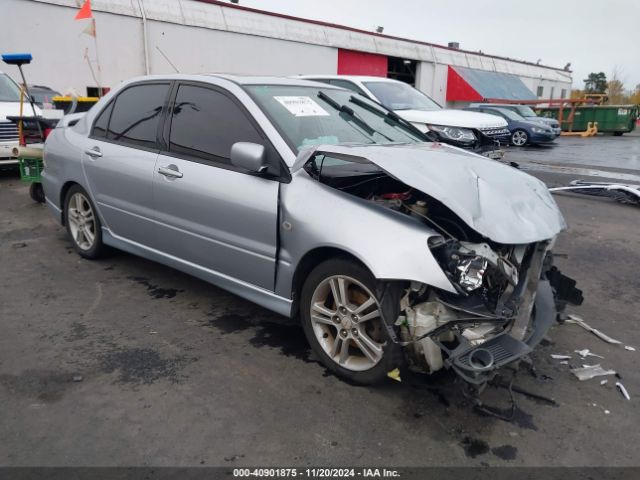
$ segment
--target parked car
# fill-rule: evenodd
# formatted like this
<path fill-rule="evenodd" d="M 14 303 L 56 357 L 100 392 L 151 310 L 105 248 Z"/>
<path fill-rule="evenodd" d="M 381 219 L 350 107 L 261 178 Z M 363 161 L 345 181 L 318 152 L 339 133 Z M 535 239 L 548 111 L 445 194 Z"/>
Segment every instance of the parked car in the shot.
<path fill-rule="evenodd" d="M 556 137 L 561 135 L 561 127 L 557 119 L 538 116 L 534 110 L 530 106 L 514 104 L 502 104 L 480 103 L 471 103 L 468 107 L 475 108 L 496 108 L 507 109 L 513 111 L 526 119 L 526 120 L 541 123 L 551 128 Z"/>
<path fill-rule="evenodd" d="M 32 86 L 29 86 L 29 92 L 34 101 L 35 104 L 42 108 L 51 109 L 55 108 L 53 101 L 53 97 L 60 96 L 62 95 L 60 93 L 46 86 L 36 85 Z"/>
<path fill-rule="evenodd" d="M 493 158 L 502 158 L 503 152 L 496 148 L 496 142 L 506 143 L 510 135 L 505 122 L 491 116 L 451 109 L 444 109 L 427 95 L 405 83 L 396 80 L 378 77 L 333 75 L 305 75 L 300 77 L 349 89 L 378 102 L 412 123 L 423 132 L 431 131 L 442 142 L 474 151 Z"/>
<path fill-rule="evenodd" d="M 187 272 L 281 314 L 299 319 L 318 358 L 336 374 L 361 384 L 377 383 L 405 362 L 428 373 L 450 367 L 470 383 L 483 384 L 499 369 L 525 355 L 540 341 L 556 317 L 553 289 L 579 303 L 579 291 L 552 266 L 551 247 L 566 223 L 543 182 L 519 170 L 440 143 L 428 142 L 424 134 L 380 105 L 344 89 L 302 80 L 261 77 L 178 74 L 131 79 L 101 99 L 90 112 L 65 116 L 45 141 L 43 183 L 47 205 L 66 229 L 72 245 L 80 256 L 94 260 L 112 246 Z"/>
<path fill-rule="evenodd" d="M 20 112 L 20 87 L 6 74 L 0 72 L 0 168 L 8 166 L 13 167 L 18 164 L 17 158 L 12 158 L 12 149 L 19 145 L 19 138 L 17 125 L 6 118 L 9 116 L 19 116 Z M 24 107 L 28 113 L 31 108 L 27 101 Z"/>
<path fill-rule="evenodd" d="M 515 146 L 520 147 L 532 144 L 541 144 L 553 142 L 557 137 L 549 126 L 536 122 L 529 121 L 512 110 L 499 108 L 483 108 L 485 107 L 473 108 L 465 108 L 466 111 L 473 111 L 496 115 L 502 117 L 507 121 L 509 130 L 511 132 L 510 143 Z"/>

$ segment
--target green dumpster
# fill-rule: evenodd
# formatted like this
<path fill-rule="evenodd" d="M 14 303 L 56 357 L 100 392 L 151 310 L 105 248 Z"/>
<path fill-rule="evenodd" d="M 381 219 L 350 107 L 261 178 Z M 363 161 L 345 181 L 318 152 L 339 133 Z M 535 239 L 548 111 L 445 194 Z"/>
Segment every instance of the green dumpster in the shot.
<path fill-rule="evenodd" d="M 636 125 L 636 120 L 640 117 L 639 105 L 604 105 L 602 106 L 583 106 L 577 107 L 575 111 L 572 131 L 578 132 L 587 130 L 588 122 L 598 122 L 598 132 L 609 133 L 619 135 L 633 131 Z M 558 107 L 536 108 L 537 114 L 544 117 L 553 118 L 558 118 Z M 569 131 L 570 125 L 567 121 L 569 117 L 571 108 L 563 108 L 562 131 Z"/>

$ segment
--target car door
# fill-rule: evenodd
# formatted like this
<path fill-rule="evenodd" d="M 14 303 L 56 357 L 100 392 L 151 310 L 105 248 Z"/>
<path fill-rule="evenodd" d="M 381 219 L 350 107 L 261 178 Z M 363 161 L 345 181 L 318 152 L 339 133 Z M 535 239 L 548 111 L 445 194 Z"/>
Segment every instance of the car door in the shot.
<path fill-rule="evenodd" d="M 105 225 L 115 236 L 153 247 L 156 236 L 154 230 L 153 179 L 159 148 L 157 140 L 162 110 L 166 103 L 170 89 L 170 82 L 136 84 L 125 89 L 110 102 L 96 118 L 86 144 L 83 163 L 90 192 Z"/>
<path fill-rule="evenodd" d="M 181 83 L 175 87 L 175 98 L 170 106 L 165 133 L 166 150 L 160 153 L 154 178 L 154 191 L 158 233 L 159 249 L 165 253 L 217 273 L 273 291 L 277 248 L 279 173 L 280 164 L 276 152 L 237 99 L 224 90 L 201 84 Z M 232 144 L 243 141 L 265 145 L 272 164 L 264 175 L 253 174 L 232 166 L 229 157 Z"/>

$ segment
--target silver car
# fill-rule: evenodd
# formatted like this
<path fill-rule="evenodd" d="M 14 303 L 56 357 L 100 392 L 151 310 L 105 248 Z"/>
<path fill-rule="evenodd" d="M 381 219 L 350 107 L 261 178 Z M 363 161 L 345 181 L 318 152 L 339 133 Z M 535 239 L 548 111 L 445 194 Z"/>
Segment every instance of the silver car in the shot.
<path fill-rule="evenodd" d="M 518 170 L 447 145 L 428 142 L 422 133 L 390 111 L 345 89 L 303 80 L 219 75 L 169 75 L 132 79 L 108 94 L 86 114 L 67 115 L 45 142 L 43 182 L 47 203 L 80 255 L 94 260 L 110 246 L 154 260 L 196 276 L 283 315 L 299 319 L 315 353 L 328 368 L 347 379 L 364 384 L 377 383 L 401 366 L 430 373 L 448 367 L 472 384 L 483 384 L 501 367 L 515 361 L 535 347 L 556 317 L 555 301 L 580 303 L 581 295 L 574 282 L 551 266 L 553 241 L 566 224 L 544 183 Z"/>

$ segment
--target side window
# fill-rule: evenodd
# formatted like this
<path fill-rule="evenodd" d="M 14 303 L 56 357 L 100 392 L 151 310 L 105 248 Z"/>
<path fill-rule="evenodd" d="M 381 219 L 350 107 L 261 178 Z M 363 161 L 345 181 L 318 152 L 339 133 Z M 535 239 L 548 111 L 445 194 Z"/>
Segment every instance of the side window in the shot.
<path fill-rule="evenodd" d="M 113 111 L 108 126 L 107 138 L 116 142 L 151 148 L 156 148 L 157 129 L 169 87 L 168 84 L 148 84 L 138 85 L 128 88 L 118 95 L 114 103 Z"/>
<path fill-rule="evenodd" d="M 178 90 L 173 109 L 170 134 L 170 151 L 219 163 L 230 164 L 229 158 L 232 145 L 237 142 L 249 142 L 261 144 L 265 144 L 263 138 L 238 106 L 227 96 L 212 89 L 189 85 L 181 85 Z"/>
<path fill-rule="evenodd" d="M 334 79 L 330 79 L 329 83 L 336 86 L 350 90 L 360 94 L 364 96 L 368 96 L 354 83 L 346 80 Z"/>
<path fill-rule="evenodd" d="M 102 110 L 102 111 L 98 116 L 94 123 L 93 128 L 91 135 L 94 138 L 106 138 L 108 124 L 113 108 L 114 103 L 112 100 L 107 107 Z"/>

